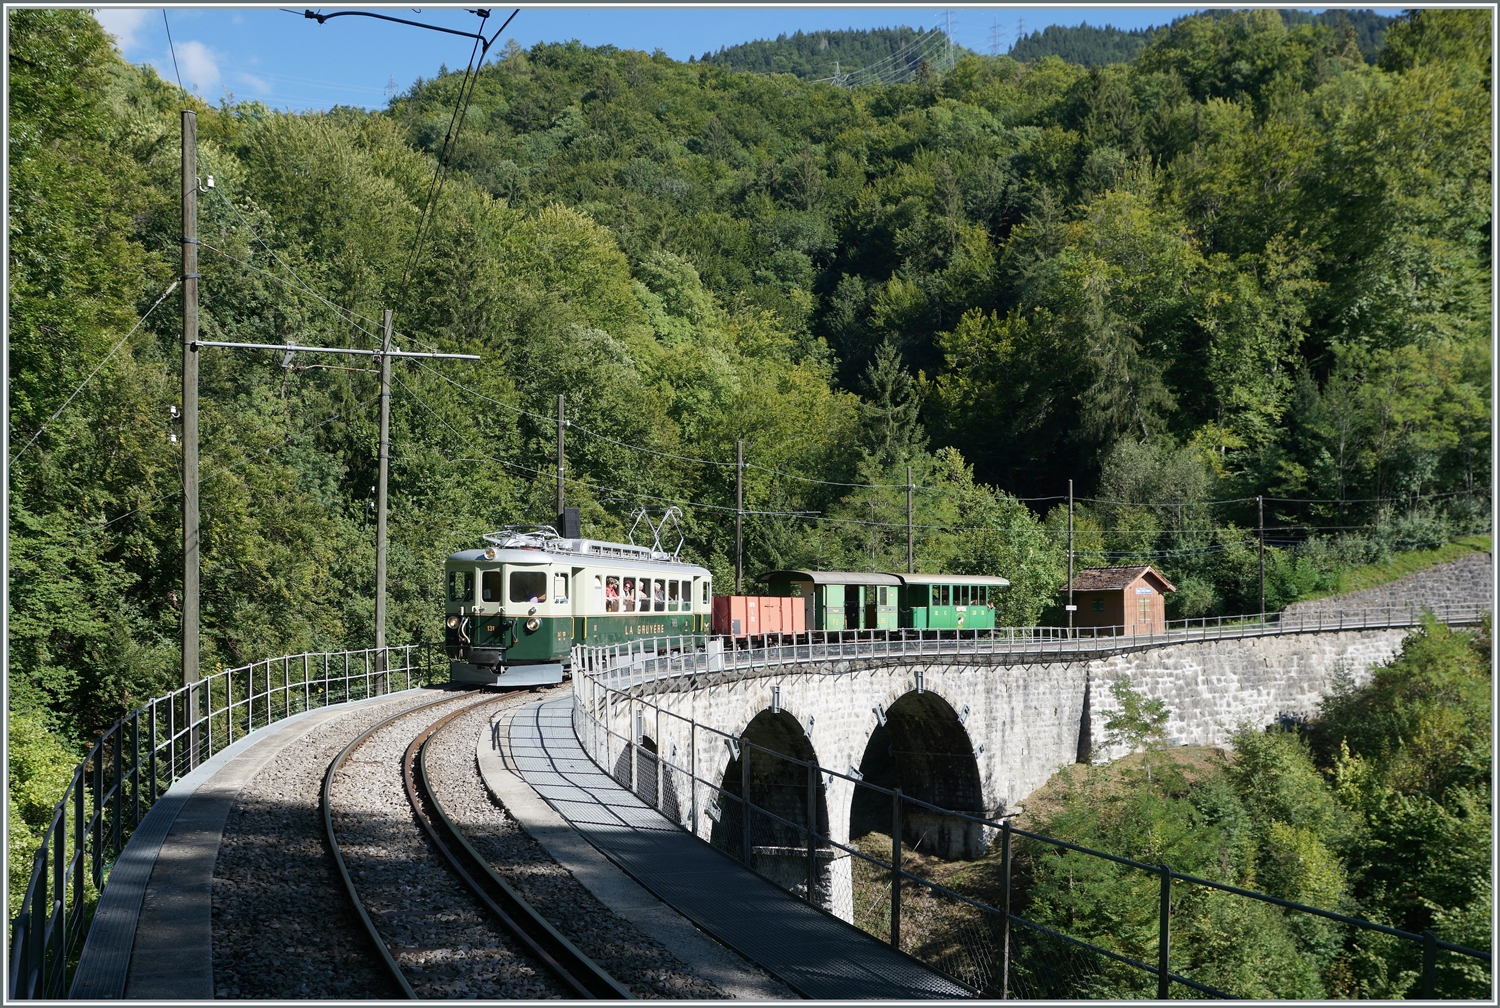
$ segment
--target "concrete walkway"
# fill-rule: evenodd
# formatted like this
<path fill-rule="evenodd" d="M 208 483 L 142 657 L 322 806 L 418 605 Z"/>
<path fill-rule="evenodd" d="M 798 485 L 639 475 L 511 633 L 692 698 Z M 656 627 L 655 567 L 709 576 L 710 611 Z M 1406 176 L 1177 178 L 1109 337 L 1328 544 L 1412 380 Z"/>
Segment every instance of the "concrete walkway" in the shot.
<path fill-rule="evenodd" d="M 515 713 L 509 728 L 509 756 L 516 772 L 584 837 L 644 887 L 726 945 L 768 971 L 804 997 L 819 1000 L 895 1000 L 972 998 L 974 992 L 833 916 L 813 908 L 666 819 L 604 773 L 584 752 L 572 728 L 572 697 L 568 696 L 531 705 Z"/>

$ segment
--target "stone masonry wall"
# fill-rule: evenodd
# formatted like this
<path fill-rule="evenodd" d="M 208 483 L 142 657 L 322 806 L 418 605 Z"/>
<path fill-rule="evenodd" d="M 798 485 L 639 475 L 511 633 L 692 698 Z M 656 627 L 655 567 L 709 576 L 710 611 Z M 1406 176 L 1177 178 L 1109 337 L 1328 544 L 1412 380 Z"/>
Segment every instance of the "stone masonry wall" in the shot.
<path fill-rule="evenodd" d="M 1409 604 L 1431 607 L 1464 603 L 1493 604 L 1493 559 L 1491 553 L 1472 553 L 1450 562 L 1441 564 L 1374 588 L 1291 605 L 1284 610 L 1284 617 L 1316 618 L 1346 610 L 1386 606 L 1403 607 Z"/>
<path fill-rule="evenodd" d="M 1303 720 L 1315 716 L 1321 699 L 1331 692 L 1341 672 L 1357 686 L 1369 680 L 1373 667 L 1394 657 L 1408 631 L 1396 629 L 1274 635 L 1268 637 L 1180 644 L 1090 661 L 1091 698 L 1090 737 L 1093 750 L 1112 759 L 1126 754 L 1123 749 L 1103 753 L 1104 723 L 1118 705 L 1108 691 L 1121 676 L 1129 676 L 1132 687 L 1150 697 L 1162 699 L 1172 712 L 1166 734 L 1181 744 L 1224 745 L 1242 723 L 1262 728 L 1284 718 Z"/>

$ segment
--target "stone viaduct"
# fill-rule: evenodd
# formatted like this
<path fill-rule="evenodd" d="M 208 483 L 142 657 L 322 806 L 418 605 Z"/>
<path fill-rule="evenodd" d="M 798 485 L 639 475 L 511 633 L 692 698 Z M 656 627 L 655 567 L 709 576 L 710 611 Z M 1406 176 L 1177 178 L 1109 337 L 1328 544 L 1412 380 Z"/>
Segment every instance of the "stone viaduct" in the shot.
<path fill-rule="evenodd" d="M 642 745 L 666 757 L 665 805 L 707 840 L 718 827 L 713 808 L 692 823 L 692 811 L 710 805 L 714 786 L 739 794 L 739 747 L 725 736 L 752 742 L 947 808 L 996 817 L 1014 811 L 1061 766 L 1102 754 L 1104 722 L 1115 704 L 1109 688 L 1124 675 L 1145 696 L 1161 699 L 1172 712 L 1166 733 L 1175 744 L 1222 745 L 1244 724 L 1261 727 L 1285 718 L 1308 718 L 1342 676 L 1357 685 L 1397 653 L 1409 627 L 1346 630 L 1314 629 L 1140 645 L 1125 637 L 1104 653 L 1013 656 L 1000 652 L 908 657 L 885 655 L 774 663 L 722 672 L 700 672 L 643 681 L 607 705 L 587 699 L 588 677 L 578 680 L 578 733 L 585 738 L 589 710 L 622 738 L 629 718 Z M 868 792 L 840 776 L 823 776 L 817 785 L 819 830 L 840 844 L 874 829 L 889 833 L 889 806 L 869 808 Z M 903 820 L 905 839 L 947 856 L 975 856 L 988 845 L 987 831 L 953 818 L 910 815 Z M 754 763 L 751 801 L 774 810 L 782 792 L 789 820 L 806 822 L 805 784 Z M 846 886 L 832 879 L 829 908 L 847 918 Z M 601 756 L 629 775 L 619 742 Z M 686 775 L 669 767 L 693 768 L 702 784 L 694 795 Z M 847 858 L 829 868 L 835 876 L 848 872 Z M 1471 562 L 1455 573 L 1473 575 Z"/>

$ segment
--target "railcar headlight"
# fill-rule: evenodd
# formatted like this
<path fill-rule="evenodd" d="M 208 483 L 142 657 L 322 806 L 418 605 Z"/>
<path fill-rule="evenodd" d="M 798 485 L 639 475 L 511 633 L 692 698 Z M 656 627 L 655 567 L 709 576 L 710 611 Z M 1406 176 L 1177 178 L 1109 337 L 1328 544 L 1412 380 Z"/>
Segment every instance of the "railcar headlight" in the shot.
<path fill-rule="evenodd" d="M 456 628 L 458 624 L 458 618 L 455 616 L 449 616 L 446 622 L 446 626 L 450 629 Z"/>
<path fill-rule="evenodd" d="M 534 632 L 540 627 L 540 621 L 534 617 L 528 619 L 524 625 L 528 632 Z"/>

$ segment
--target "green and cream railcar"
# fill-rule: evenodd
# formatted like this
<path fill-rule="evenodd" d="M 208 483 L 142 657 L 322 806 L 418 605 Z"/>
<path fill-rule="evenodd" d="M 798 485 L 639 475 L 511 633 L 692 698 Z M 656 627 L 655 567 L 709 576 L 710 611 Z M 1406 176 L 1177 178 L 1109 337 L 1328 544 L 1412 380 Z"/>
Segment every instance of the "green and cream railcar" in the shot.
<path fill-rule="evenodd" d="M 492 546 L 453 553 L 446 562 L 445 640 L 452 682 L 504 686 L 542 685 L 562 682 L 574 643 L 611 644 L 708 632 L 711 615 L 711 575 L 707 570 L 646 547 L 581 539 L 561 539 L 548 529 L 497 533 L 485 536 Z"/>

